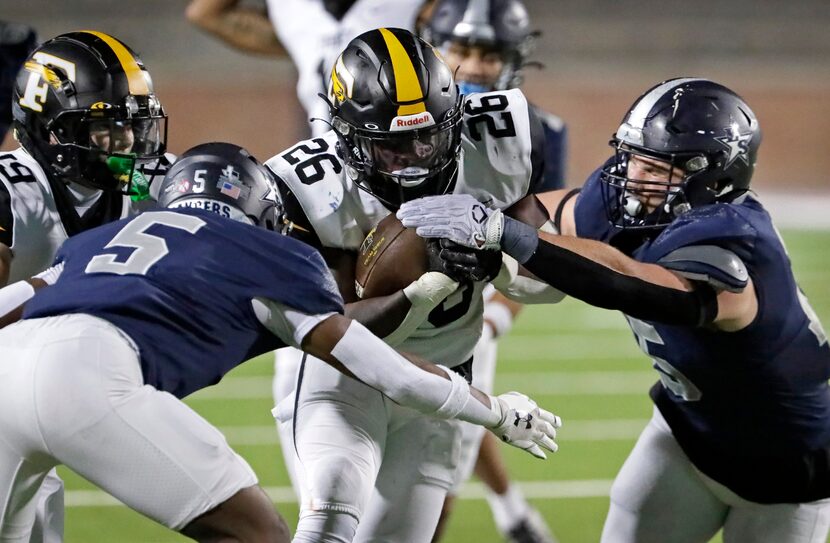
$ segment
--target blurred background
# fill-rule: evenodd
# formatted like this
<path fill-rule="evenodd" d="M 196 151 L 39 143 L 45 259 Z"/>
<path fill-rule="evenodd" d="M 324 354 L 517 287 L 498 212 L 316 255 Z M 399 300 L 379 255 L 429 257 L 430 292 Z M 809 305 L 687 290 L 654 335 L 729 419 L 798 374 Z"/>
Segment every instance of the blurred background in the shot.
<path fill-rule="evenodd" d="M 606 143 L 634 98 L 656 82 L 676 76 L 700 76 L 715 79 L 742 94 L 756 112 L 765 133 L 753 184 L 782 226 L 799 282 L 826 325 L 830 320 L 830 291 L 826 288 L 830 257 L 830 231 L 806 232 L 803 228 L 830 227 L 830 187 L 825 177 L 830 167 L 830 3 L 825 0 L 665 0 L 658 2 L 630 0 L 526 0 L 535 28 L 542 32 L 533 59 L 545 64 L 543 69 L 526 69 L 525 91 L 533 102 L 563 118 L 569 127 L 568 185 L 576 186 L 611 153 Z M 505 450 L 512 473 L 563 543 L 597 541 L 608 504 L 608 488 L 652 411 L 646 391 L 656 378 L 648 360 L 638 351 L 620 314 L 600 311 L 568 299 L 562 306 L 529 308 L 502 344 L 496 390 L 518 389 L 528 393 L 564 417 L 560 452 L 546 462 L 533 461 L 512 450 Z M 227 140 L 243 145 L 264 161 L 307 135 L 306 119 L 295 94 L 296 72 L 289 60 L 257 58 L 232 50 L 184 20 L 185 0 L 108 1 L 104 0 L 0 0 L 0 19 L 34 25 L 41 40 L 70 30 L 95 29 L 115 35 L 139 53 L 153 76 L 156 90 L 169 115 L 169 145 L 177 153 L 206 140 Z M 270 411 L 272 358 L 263 357 L 237 369 L 223 382 L 190 398 L 189 403 L 224 432 L 232 446 L 248 460 L 292 527 L 298 513 L 281 461 Z M 183 541 L 120 505 L 87 482 L 64 470 L 67 487 L 67 541 Z M 480 485 L 473 483 L 465 489 L 444 542 L 498 542 Z"/>
<path fill-rule="evenodd" d="M 577 186 L 609 153 L 607 141 L 632 101 L 653 83 L 676 76 L 701 76 L 715 79 L 742 94 L 758 115 L 765 136 L 754 181 L 759 189 L 783 189 L 809 193 L 828 191 L 824 173 L 830 170 L 830 36 L 830 4 L 825 0 L 713 0 L 648 2 L 643 0 L 526 0 L 535 28 L 542 32 L 534 58 L 545 65 L 542 70 L 527 69 L 524 89 L 532 101 L 565 119 L 570 129 L 569 184 Z M 100 0 L 1 0 L 0 18 L 34 25 L 41 40 L 69 30 L 96 29 L 116 35 L 139 53 L 153 76 L 156 90 L 170 117 L 170 148 L 175 153 L 207 140 L 226 140 L 244 145 L 263 161 L 305 136 L 307 128 L 294 91 L 296 73 L 290 61 L 258 58 L 234 51 L 190 25 L 184 18 L 185 0 L 150 0 L 123 2 Z"/>

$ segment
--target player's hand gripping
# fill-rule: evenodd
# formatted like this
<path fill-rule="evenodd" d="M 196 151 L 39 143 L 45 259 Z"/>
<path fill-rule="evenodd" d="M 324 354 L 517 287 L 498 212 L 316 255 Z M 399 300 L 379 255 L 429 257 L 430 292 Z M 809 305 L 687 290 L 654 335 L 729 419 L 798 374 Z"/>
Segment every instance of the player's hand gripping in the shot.
<path fill-rule="evenodd" d="M 414 227 L 419 236 L 427 238 L 445 238 L 461 245 L 475 249 L 499 249 L 504 226 L 504 218 L 501 210 L 489 208 L 467 193 L 426 197 L 403 203 L 397 213 L 398 219 L 407 227 Z"/>
<path fill-rule="evenodd" d="M 562 423 L 559 417 L 539 407 L 536 403 L 526 395 L 516 392 L 510 392 L 491 398 L 491 409 L 499 414 L 501 422 L 490 430 L 503 441 L 513 446 L 525 450 L 537 458 L 546 459 L 542 447 L 552 452 L 557 452 L 558 446 L 554 441 L 556 434 L 556 428 L 561 427 Z"/>

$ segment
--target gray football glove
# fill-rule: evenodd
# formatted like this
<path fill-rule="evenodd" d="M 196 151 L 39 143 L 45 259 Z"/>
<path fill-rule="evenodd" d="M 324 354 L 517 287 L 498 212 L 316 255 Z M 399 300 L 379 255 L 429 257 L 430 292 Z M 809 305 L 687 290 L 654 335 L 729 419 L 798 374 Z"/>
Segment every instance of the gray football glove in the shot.
<path fill-rule="evenodd" d="M 419 236 L 427 238 L 445 238 L 461 245 L 475 249 L 500 249 L 500 243 L 504 225 L 504 218 L 501 210 L 489 208 L 468 194 L 452 194 L 448 195 L 426 197 L 403 203 L 397 213 L 398 219 L 407 227 L 414 227 Z"/>

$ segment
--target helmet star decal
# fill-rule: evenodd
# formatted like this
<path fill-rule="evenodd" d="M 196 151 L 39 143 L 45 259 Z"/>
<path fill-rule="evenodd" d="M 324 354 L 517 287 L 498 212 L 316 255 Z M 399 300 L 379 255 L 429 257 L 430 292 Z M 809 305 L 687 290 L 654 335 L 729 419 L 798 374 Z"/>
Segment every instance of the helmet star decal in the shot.
<path fill-rule="evenodd" d="M 729 150 L 729 156 L 725 165 L 724 168 L 729 167 L 735 160 L 739 158 L 748 164 L 747 151 L 748 153 L 748 145 L 752 137 L 752 133 L 744 134 L 739 134 L 735 133 L 731 135 L 715 138 L 715 140 L 727 147 Z"/>
<path fill-rule="evenodd" d="M 275 185 L 268 184 L 268 189 L 265 193 L 260 199 L 263 201 L 271 202 L 275 204 L 279 204 L 279 201 Z"/>

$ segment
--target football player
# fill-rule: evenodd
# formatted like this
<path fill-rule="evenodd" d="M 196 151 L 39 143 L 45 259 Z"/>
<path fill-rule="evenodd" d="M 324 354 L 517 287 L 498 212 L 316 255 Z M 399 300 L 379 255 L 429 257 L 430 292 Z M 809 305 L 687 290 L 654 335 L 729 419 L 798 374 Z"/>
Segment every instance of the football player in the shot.
<path fill-rule="evenodd" d="M 542 127 L 519 89 L 480 94 L 463 101 L 450 70 L 435 49 L 405 29 L 383 28 L 365 33 L 352 40 L 330 69 L 332 129 L 320 137 L 299 143 L 266 162 L 277 175 L 285 198 L 290 232 L 323 249 L 347 302 L 346 312 L 370 327 L 390 344 L 449 366 L 469 380 L 473 350 L 482 329 L 482 289 L 498 268 L 501 254 L 494 252 L 457 274 L 431 271 L 402 290 L 385 297 L 357 300 L 354 287 L 355 253 L 372 227 L 408 200 L 424 195 L 454 192 L 475 194 L 538 225 L 547 219 L 537 206 L 526 207 L 526 196 L 543 177 L 543 151 L 533 144 Z M 363 384 L 343 377 L 309 356 L 301 366 L 295 395 L 279 403 L 275 414 L 295 441 L 282 451 L 294 455 L 301 489 L 301 514 L 295 541 L 382 541 L 411 543 L 430 540 L 458 461 L 459 424 L 427 418 L 395 404 Z"/>
<path fill-rule="evenodd" d="M 151 79 L 139 57 L 121 41 L 102 32 L 86 31 L 63 34 L 42 44 L 31 53 L 17 74 L 11 103 L 14 135 L 21 144 L 17 150 L 0 154 L 0 286 L 28 277 L 47 267 L 53 260 L 58 247 L 70 236 L 92 227 L 135 213 L 142 204 L 132 201 L 130 193 L 137 198 L 137 190 L 145 190 L 148 178 L 139 170 L 153 160 L 163 160 L 166 132 L 166 115 L 153 90 Z M 43 531 L 47 540 L 60 540 L 62 532 L 62 482 L 51 474 L 42 488 L 46 514 Z M 36 532 L 41 532 L 39 514 Z"/>
<path fill-rule="evenodd" d="M 531 32 L 529 14 L 520 0 L 438 0 L 430 7 L 420 31 L 420 36 L 440 49 L 453 72 L 462 95 L 518 87 L 523 81 L 522 71 L 533 48 L 535 35 Z M 554 541 L 540 514 L 530 506 L 517 485 L 512 484 L 496 441 L 474 426 L 465 424 L 457 479 L 448 496 L 437 533 L 441 532 L 455 496 L 474 469 L 479 478 L 487 485 L 487 497 L 499 532 L 511 541 L 544 543 Z M 496 367 L 497 349 L 496 340 L 508 332 L 522 305 L 488 287 L 485 291 L 485 316 L 482 337 L 476 348 L 474 382 L 478 388 L 491 391 Z M 543 181 L 536 190 L 540 192 L 563 188 L 566 165 L 566 127 L 561 118 L 531 106 L 542 122 L 544 138 L 545 168 Z"/>
<path fill-rule="evenodd" d="M 456 417 L 493 428 L 502 439 L 539 455 L 542 447 L 556 449 L 553 439 L 558 420 L 525 396 L 513 392 L 494 398 L 471 388 L 459 375 L 419 359 L 403 357 L 359 324 L 342 317 L 343 301 L 321 256 L 310 246 L 272 231 L 281 227 L 282 205 L 270 172 L 240 147 L 213 142 L 190 149 L 169 170 L 160 189 L 159 203 L 167 209 L 147 212 L 84 232 L 65 241 L 56 258 L 60 278 L 35 295 L 32 283 L 23 280 L 3 290 L 0 300 L 16 289 L 35 296 L 26 302 L 24 319 L 0 331 L 0 357 L 5 362 L 0 388 L 0 521 L 0 540 L 17 540 L 33 513 L 32 492 L 55 465 L 63 463 L 142 514 L 199 541 L 289 542 L 288 529 L 260 487 L 250 466 L 230 448 L 218 431 L 178 399 L 219 381 L 225 373 L 246 360 L 285 344 L 300 347 L 342 372 L 388 395 L 394 401 L 439 418 Z M 14 292 L 12 306 L 23 300 Z"/>
<path fill-rule="evenodd" d="M 825 331 L 796 282 L 786 250 L 767 212 L 749 189 L 762 136 L 757 119 L 743 99 L 726 87 L 706 79 L 680 78 L 657 84 L 633 103 L 611 141 L 615 155 L 589 177 L 576 199 L 557 192 L 542 196 L 548 207 L 560 210 L 562 236 L 540 234 L 475 202 L 454 197 L 409 203 L 400 210 L 401 219 L 424 235 L 446 237 L 468 245 L 503 248 L 540 279 L 590 304 L 623 311 L 640 347 L 651 357 L 661 380 L 651 389 L 655 412 L 616 479 L 602 539 L 607 542 L 663 541 L 682 542 L 707 541 L 722 528 L 724 541 L 781 542 L 825 542 L 830 528 L 830 354 Z"/>

